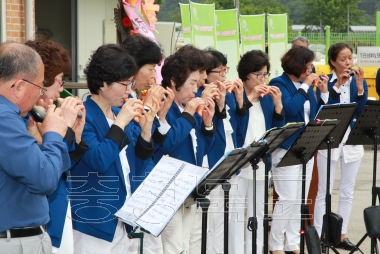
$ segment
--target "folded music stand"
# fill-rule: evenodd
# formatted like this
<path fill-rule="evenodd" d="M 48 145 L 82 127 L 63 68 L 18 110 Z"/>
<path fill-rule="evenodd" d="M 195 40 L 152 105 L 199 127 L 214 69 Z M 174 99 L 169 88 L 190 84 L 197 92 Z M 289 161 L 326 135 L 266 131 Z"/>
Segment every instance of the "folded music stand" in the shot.
<path fill-rule="evenodd" d="M 283 167 L 295 165 L 302 164 L 302 179 L 301 210 L 300 244 L 300 254 L 304 254 L 304 242 L 305 222 L 304 224 L 306 206 L 305 203 L 306 163 L 311 159 L 318 148 L 321 144 L 336 126 L 339 122 L 339 120 L 331 120 L 326 119 L 317 121 L 311 119 L 302 132 L 295 141 L 290 148 L 286 153 L 283 158 L 277 166 L 278 167 Z"/>
<path fill-rule="evenodd" d="M 219 185 L 222 184 L 240 169 L 239 164 L 243 161 L 249 160 L 252 157 L 260 157 L 262 152 L 263 152 L 264 148 L 260 147 L 255 148 L 239 149 L 232 150 L 224 160 L 220 163 L 200 182 L 195 190 L 191 193 L 190 197 L 198 202 L 202 209 L 202 233 L 201 250 L 201 254 L 206 254 L 207 228 L 207 212 L 210 201 L 205 197 L 209 195 L 211 191 Z M 225 195 L 224 216 L 224 226 L 225 230 L 224 235 L 224 253 L 228 254 L 228 207 L 229 197 Z"/>
<path fill-rule="evenodd" d="M 346 145 L 373 145 L 374 154 L 373 167 L 373 173 L 372 196 L 372 206 L 376 206 L 376 197 L 378 197 L 380 203 L 380 188 L 376 186 L 377 155 L 377 148 L 380 132 L 380 102 L 376 101 L 368 100 L 360 115 L 356 120 L 355 124 L 351 131 L 347 141 L 346 140 Z M 371 238 L 371 254 L 375 253 L 379 254 L 377 242 L 376 238 Z M 362 238 L 356 245 L 357 249 L 358 248 L 368 235 L 368 232 Z M 349 253 L 353 253 L 356 249 L 354 249 Z"/>
<path fill-rule="evenodd" d="M 329 254 L 329 248 L 331 248 L 335 253 L 340 254 L 334 247 L 330 240 L 329 235 L 329 218 L 331 211 L 330 177 L 331 155 L 331 148 L 338 148 L 355 113 L 356 109 L 356 103 L 349 103 L 347 104 L 337 104 L 323 105 L 317 114 L 316 119 L 339 119 L 340 121 L 330 134 L 326 138 L 324 142 L 319 146 L 318 150 L 327 149 L 327 170 L 325 204 L 325 214 L 323 224 L 323 229 L 321 237 L 323 253 Z"/>
<path fill-rule="evenodd" d="M 299 122 L 297 123 L 289 123 L 283 127 L 275 128 L 271 129 L 265 133 L 263 137 L 257 142 L 251 144 L 252 147 L 261 146 L 265 148 L 262 158 L 265 166 L 265 172 L 264 195 L 264 214 L 263 223 L 264 231 L 263 244 L 264 254 L 268 254 L 269 251 L 268 244 L 269 221 L 272 219 L 268 215 L 268 191 L 269 179 L 268 175 L 270 164 L 270 154 L 275 150 L 286 140 L 295 133 L 303 126 L 304 122 Z M 253 217 L 249 217 L 248 222 L 248 228 L 252 233 L 252 253 L 255 254 L 257 253 L 257 229 L 258 221 L 257 223 L 256 204 L 256 168 L 253 167 Z"/>

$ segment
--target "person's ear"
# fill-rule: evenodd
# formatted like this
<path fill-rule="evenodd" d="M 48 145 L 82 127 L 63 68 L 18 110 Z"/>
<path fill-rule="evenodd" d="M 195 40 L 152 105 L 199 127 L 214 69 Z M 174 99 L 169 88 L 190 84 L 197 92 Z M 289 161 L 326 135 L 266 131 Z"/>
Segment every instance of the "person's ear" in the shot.
<path fill-rule="evenodd" d="M 174 91 L 176 91 L 176 84 L 174 80 L 172 79 L 170 80 L 171 86 L 170 88 Z"/>
<path fill-rule="evenodd" d="M 23 93 L 24 93 L 26 82 L 22 80 L 19 80 L 17 81 L 11 86 L 13 93 L 14 94 L 16 98 L 21 98 Z"/>

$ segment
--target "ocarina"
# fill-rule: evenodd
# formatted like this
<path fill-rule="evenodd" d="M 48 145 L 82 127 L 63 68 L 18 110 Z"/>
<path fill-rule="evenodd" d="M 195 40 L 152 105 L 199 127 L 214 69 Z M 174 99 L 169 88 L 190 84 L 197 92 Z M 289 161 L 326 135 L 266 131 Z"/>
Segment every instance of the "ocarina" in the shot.
<path fill-rule="evenodd" d="M 354 74 L 357 73 L 360 71 L 356 69 L 351 69 L 348 74 L 351 76 L 352 76 L 356 75 Z"/>
<path fill-rule="evenodd" d="M 44 107 L 35 105 L 32 107 L 31 114 L 33 118 L 36 122 L 43 122 L 44 119 L 46 115 L 46 109 Z M 82 114 L 79 110 L 77 118 L 82 118 Z"/>

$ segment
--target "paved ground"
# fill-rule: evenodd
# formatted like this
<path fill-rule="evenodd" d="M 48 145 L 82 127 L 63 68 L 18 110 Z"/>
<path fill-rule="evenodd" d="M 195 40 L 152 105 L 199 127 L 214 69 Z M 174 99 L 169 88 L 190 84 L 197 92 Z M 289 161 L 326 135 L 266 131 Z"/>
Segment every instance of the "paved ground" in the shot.
<path fill-rule="evenodd" d="M 361 163 L 361 166 L 358 173 L 357 181 L 355 187 L 354 197 L 352 210 L 350 220 L 348 227 L 348 232 L 346 236 L 350 239 L 350 241 L 356 244 L 364 235 L 366 232 L 363 216 L 363 209 L 371 205 L 372 201 L 372 196 L 371 192 L 373 177 L 373 166 L 374 152 L 370 146 L 365 146 L 365 154 Z M 339 167 L 337 174 L 332 194 L 332 211 L 337 211 L 338 194 L 338 190 L 340 178 L 340 169 Z M 370 238 L 367 237 L 360 247 L 364 254 L 370 254 Z M 380 187 L 380 157 L 378 154 L 377 164 L 378 162 L 377 181 L 376 185 Z M 340 253 L 349 253 L 349 251 L 339 250 Z M 379 205 L 378 200 L 376 204 Z M 334 253 L 331 250 L 330 253 Z"/>

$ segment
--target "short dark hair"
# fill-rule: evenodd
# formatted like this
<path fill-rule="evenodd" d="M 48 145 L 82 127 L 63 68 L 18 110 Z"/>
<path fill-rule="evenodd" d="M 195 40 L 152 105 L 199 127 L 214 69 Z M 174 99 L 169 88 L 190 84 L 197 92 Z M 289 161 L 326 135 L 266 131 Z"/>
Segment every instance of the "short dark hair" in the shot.
<path fill-rule="evenodd" d="M 314 52 L 309 49 L 305 47 L 299 46 L 295 46 L 290 49 L 281 59 L 282 64 L 281 65 L 285 73 L 292 75 L 293 75 L 298 78 L 307 70 L 306 64 L 314 60 L 315 56 Z"/>
<path fill-rule="evenodd" d="M 25 44 L 30 47 L 34 49 L 40 56 L 44 65 L 44 86 L 49 87 L 54 84 L 56 76 L 61 73 L 67 73 L 71 68 L 71 61 L 70 54 L 67 49 L 63 48 L 60 44 L 43 38 L 41 38 L 34 40 L 28 40 Z"/>
<path fill-rule="evenodd" d="M 239 77 L 242 81 L 246 81 L 248 79 L 247 77 L 250 73 L 260 71 L 265 65 L 267 68 L 268 73 L 270 69 L 270 63 L 267 54 L 259 50 L 253 50 L 245 53 L 242 57 L 238 65 L 237 69 Z"/>
<path fill-rule="evenodd" d="M 190 44 L 187 44 L 178 49 L 177 53 L 182 55 L 186 55 L 189 57 L 195 58 L 197 59 L 196 61 L 199 66 L 198 65 L 198 69 L 201 71 L 204 71 L 208 69 L 210 64 L 209 62 L 209 58 L 206 54 L 206 52 L 201 50 Z"/>
<path fill-rule="evenodd" d="M 338 43 L 331 45 L 328 51 L 328 63 L 330 67 L 331 70 L 335 70 L 335 68 L 331 63 L 331 61 L 333 61 L 335 62 L 338 56 L 339 52 L 347 48 L 351 51 L 351 53 L 353 52 L 352 48 L 346 43 Z"/>
<path fill-rule="evenodd" d="M 36 79 L 39 73 L 39 67 L 42 62 L 41 59 L 35 50 L 23 44 L 15 42 L 6 42 L 1 44 L 0 45 L 0 82 L 6 82 L 11 80 L 16 77 L 22 77 L 29 80 L 33 80 Z"/>
<path fill-rule="evenodd" d="M 191 72 L 198 71 L 198 62 L 197 64 L 198 59 L 190 57 L 191 56 L 181 54 L 177 52 L 166 59 L 164 64 L 161 70 L 162 80 L 162 86 L 165 88 L 171 86 L 171 81 L 175 82 L 175 88 L 177 92 L 180 88 L 185 82 L 188 78 Z"/>
<path fill-rule="evenodd" d="M 161 61 L 163 56 L 162 55 L 161 49 L 157 43 L 146 37 L 140 34 L 137 34 L 128 36 L 122 43 L 121 46 L 134 58 L 137 65 L 138 69 L 142 68 L 145 64 L 159 64 Z"/>
<path fill-rule="evenodd" d="M 92 55 L 89 62 L 84 71 L 87 77 L 87 82 L 89 90 L 93 94 L 97 94 L 102 86 L 103 88 L 103 82 L 105 82 L 109 85 L 116 81 L 120 81 L 125 80 L 135 75 L 139 71 L 134 60 L 121 46 L 114 44 L 108 44 L 99 47 Z"/>
<path fill-rule="evenodd" d="M 205 49 L 206 54 L 208 55 L 210 64 L 208 69 L 206 69 L 207 76 L 212 70 L 213 69 L 219 67 L 220 65 L 227 66 L 227 59 L 225 55 L 221 52 L 211 47 L 209 47 Z"/>

